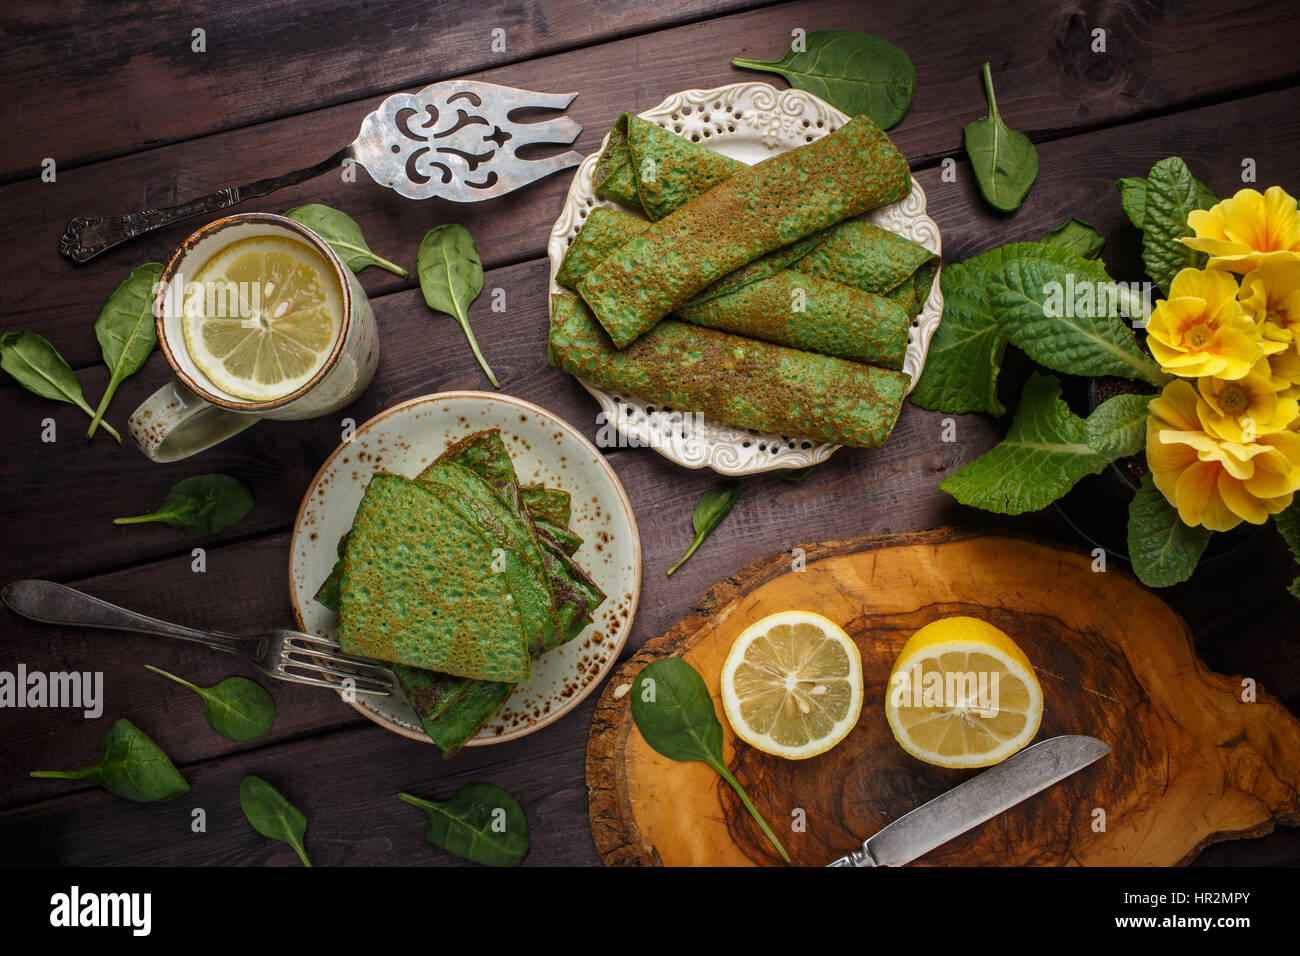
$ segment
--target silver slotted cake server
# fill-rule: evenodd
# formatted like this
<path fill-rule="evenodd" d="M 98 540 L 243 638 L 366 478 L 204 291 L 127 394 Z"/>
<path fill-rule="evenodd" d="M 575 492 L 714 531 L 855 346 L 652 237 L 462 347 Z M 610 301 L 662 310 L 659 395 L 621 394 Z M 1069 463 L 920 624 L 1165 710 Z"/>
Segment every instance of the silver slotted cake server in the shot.
<path fill-rule="evenodd" d="M 357 140 L 317 164 L 243 186 L 230 186 L 189 202 L 112 217 L 72 219 L 59 241 L 59 253 L 80 264 L 131 238 L 183 219 L 223 209 L 318 176 L 351 160 L 363 166 L 374 180 L 408 198 L 423 199 L 435 196 L 458 202 L 473 202 L 497 197 L 579 163 L 584 157 L 572 150 L 541 159 L 521 159 L 515 152 L 522 146 L 545 143 L 572 144 L 583 128 L 567 116 L 541 122 L 515 123 L 508 116 L 513 111 L 528 108 L 564 110 L 577 94 L 545 94 L 476 81 L 455 80 L 435 83 L 415 93 L 394 93 L 364 118 Z"/>

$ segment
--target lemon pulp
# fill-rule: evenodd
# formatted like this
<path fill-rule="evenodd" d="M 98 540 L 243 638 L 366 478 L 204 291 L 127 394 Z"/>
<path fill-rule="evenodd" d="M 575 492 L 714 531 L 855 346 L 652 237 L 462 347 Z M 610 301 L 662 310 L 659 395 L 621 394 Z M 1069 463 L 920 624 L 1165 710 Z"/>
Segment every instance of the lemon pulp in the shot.
<path fill-rule="evenodd" d="M 286 237 L 272 236 L 239 240 L 217 252 L 200 269 L 193 282 L 186 282 L 183 315 L 184 340 L 191 359 L 219 390 L 241 399 L 263 402 L 285 397 L 308 383 L 325 364 L 341 328 L 341 294 L 332 269 L 321 254 L 304 243 Z"/>
<path fill-rule="evenodd" d="M 722 669 L 721 688 L 724 711 L 736 735 L 761 751 L 791 759 L 802 759 L 824 753 L 848 735 L 860 716 L 863 695 L 860 654 L 855 644 L 839 626 L 823 616 L 808 611 L 788 611 L 770 615 L 749 626 L 734 642 Z"/>

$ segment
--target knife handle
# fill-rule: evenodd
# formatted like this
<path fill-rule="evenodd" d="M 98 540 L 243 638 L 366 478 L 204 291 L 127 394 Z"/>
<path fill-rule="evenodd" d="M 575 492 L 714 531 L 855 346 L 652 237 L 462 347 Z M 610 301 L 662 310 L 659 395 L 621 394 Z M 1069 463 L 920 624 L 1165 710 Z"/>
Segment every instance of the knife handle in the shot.
<path fill-rule="evenodd" d="M 829 867 L 874 867 L 879 865 L 873 857 L 867 844 L 865 842 L 860 850 L 851 852 L 827 865 Z"/>

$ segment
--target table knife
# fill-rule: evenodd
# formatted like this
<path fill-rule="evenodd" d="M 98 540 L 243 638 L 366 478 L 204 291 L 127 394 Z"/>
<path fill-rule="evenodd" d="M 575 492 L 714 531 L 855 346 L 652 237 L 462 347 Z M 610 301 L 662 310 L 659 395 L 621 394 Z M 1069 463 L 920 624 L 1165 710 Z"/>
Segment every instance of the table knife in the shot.
<path fill-rule="evenodd" d="M 902 866 L 1089 765 L 1109 752 L 1112 748 L 1102 741 L 1086 735 L 1066 735 L 1051 738 L 1031 746 L 902 816 L 867 839 L 861 849 L 835 860 L 828 866 Z"/>

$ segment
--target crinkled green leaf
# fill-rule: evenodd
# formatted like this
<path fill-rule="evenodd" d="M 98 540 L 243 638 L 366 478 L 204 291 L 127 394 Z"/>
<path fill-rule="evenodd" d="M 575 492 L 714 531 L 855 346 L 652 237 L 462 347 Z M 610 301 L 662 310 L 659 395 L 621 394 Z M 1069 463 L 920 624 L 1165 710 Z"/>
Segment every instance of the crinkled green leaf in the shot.
<path fill-rule="evenodd" d="M 981 411 L 1000 416 L 1007 411 L 997 396 L 997 379 L 1007 342 L 994 317 L 985 290 L 985 275 L 976 263 L 969 261 L 945 266 L 941 272 L 940 283 L 944 299 L 943 317 L 929 345 L 926 364 L 910 398 L 913 404 L 927 409 L 956 413 Z"/>
<path fill-rule="evenodd" d="M 1288 545 L 1296 562 L 1300 565 L 1300 504 L 1294 501 L 1287 509 L 1274 517 L 1275 525 Z M 1300 598 L 1300 575 L 1293 580 L 1288 589 L 1295 597 Z"/>
<path fill-rule="evenodd" d="M 1093 410 L 1086 420 L 1088 444 L 1110 462 L 1136 454 L 1144 448 L 1149 404 L 1153 395 L 1121 394 L 1104 401 Z"/>
<path fill-rule="evenodd" d="M 1205 255 L 1184 245 L 1178 239 L 1194 234 L 1188 224 L 1188 214 L 1194 210 L 1211 208 L 1218 200 L 1208 189 L 1194 178 L 1181 158 L 1172 156 L 1154 165 L 1146 182 L 1142 227 L 1143 231 L 1143 261 L 1147 274 L 1166 296 L 1175 275 L 1184 268 L 1199 268 L 1207 260 Z"/>
<path fill-rule="evenodd" d="M 1147 183 L 1145 177 L 1127 177 L 1117 180 L 1116 185 L 1120 193 L 1121 205 L 1132 224 L 1139 229 L 1143 228 Z"/>
<path fill-rule="evenodd" d="M 997 513 L 1014 515 L 1039 510 L 1064 495 L 1085 475 L 1099 473 L 1108 460 L 1088 445 L 1086 421 L 1073 414 L 1060 397 L 1060 380 L 1034 371 L 1025 385 L 1007 437 L 991 450 L 942 481 L 939 485 L 961 503 Z"/>
<path fill-rule="evenodd" d="M 1085 221 L 1072 217 L 1060 226 L 1046 234 L 1041 241 L 1045 244 L 1068 249 L 1087 259 L 1097 259 L 1104 245 L 1104 239 L 1096 227 Z"/>
<path fill-rule="evenodd" d="M 1089 376 L 1112 376 L 1141 379 L 1157 385 L 1164 380 L 1157 365 L 1140 350 L 1133 331 L 1118 313 L 1124 300 L 1101 264 L 1081 257 L 1070 250 L 1034 243 L 1018 243 L 992 250 L 976 258 L 988 278 L 988 296 L 999 325 L 1010 341 L 1043 367 L 1070 374 Z"/>
<path fill-rule="evenodd" d="M 1192 575 L 1212 533 L 1204 527 L 1191 528 L 1182 522 L 1176 510 L 1154 485 L 1151 475 L 1147 473 L 1130 505 L 1127 536 L 1129 554 L 1135 574 L 1147 587 L 1166 587 L 1186 580 Z"/>

